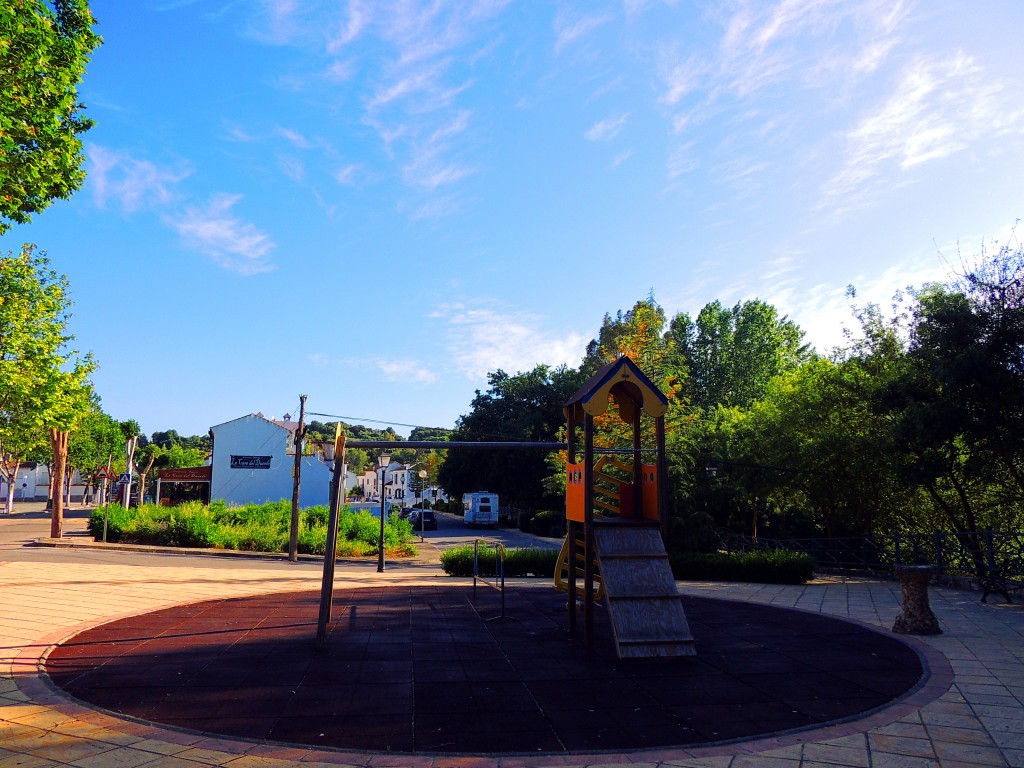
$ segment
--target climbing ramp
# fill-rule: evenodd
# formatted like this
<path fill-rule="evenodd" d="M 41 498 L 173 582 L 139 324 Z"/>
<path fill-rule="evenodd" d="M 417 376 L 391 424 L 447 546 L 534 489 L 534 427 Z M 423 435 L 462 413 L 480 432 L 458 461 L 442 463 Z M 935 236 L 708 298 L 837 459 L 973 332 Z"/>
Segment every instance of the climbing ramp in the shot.
<path fill-rule="evenodd" d="M 694 643 L 659 530 L 656 526 L 641 526 L 611 521 L 596 523 L 594 528 L 595 550 L 600 568 L 602 588 L 619 658 L 679 657 L 696 655 Z"/>

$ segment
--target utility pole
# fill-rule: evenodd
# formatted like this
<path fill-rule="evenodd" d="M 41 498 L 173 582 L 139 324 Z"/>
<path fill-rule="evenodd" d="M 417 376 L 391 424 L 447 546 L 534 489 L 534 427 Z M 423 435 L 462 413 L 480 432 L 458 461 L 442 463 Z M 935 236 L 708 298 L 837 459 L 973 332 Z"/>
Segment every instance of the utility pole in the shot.
<path fill-rule="evenodd" d="M 295 449 L 293 475 L 293 488 L 288 559 L 292 562 L 297 562 L 298 556 L 298 537 L 301 467 L 304 432 L 304 409 L 307 396 L 303 393 L 300 397 L 300 408 L 298 424 L 294 438 Z"/>

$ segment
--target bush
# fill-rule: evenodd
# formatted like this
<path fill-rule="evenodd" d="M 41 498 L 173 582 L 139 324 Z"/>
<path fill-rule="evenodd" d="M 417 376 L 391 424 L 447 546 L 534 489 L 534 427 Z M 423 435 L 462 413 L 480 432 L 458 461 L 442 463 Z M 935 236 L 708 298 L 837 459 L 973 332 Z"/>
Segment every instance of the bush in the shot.
<path fill-rule="evenodd" d="M 518 526 L 519 530 L 525 533 L 532 533 L 531 522 L 535 512 L 528 510 L 521 510 L 518 516 Z"/>
<path fill-rule="evenodd" d="M 559 550 L 537 547 L 506 549 L 505 564 L 505 576 L 509 578 L 530 576 L 548 578 L 553 577 Z M 441 555 L 441 565 L 446 574 L 452 576 L 472 576 L 474 571 L 474 550 L 472 545 L 463 545 L 444 550 Z M 495 548 L 479 547 L 479 576 L 495 576 Z"/>
<path fill-rule="evenodd" d="M 165 507 L 149 504 L 126 510 L 120 505 L 96 508 L 90 516 L 89 531 L 99 541 L 103 535 L 103 517 L 107 515 L 107 541 L 168 546 L 216 548 L 266 552 L 286 552 L 290 536 L 291 504 L 287 501 L 229 507 L 221 500 L 206 506 L 194 501 L 177 507 Z M 361 556 L 376 554 L 379 537 L 379 518 L 366 511 L 352 512 L 346 508 L 339 519 L 339 556 Z M 300 511 L 299 553 L 324 555 L 326 548 L 328 511 L 326 507 L 316 506 Z M 412 532 L 409 523 L 392 516 L 385 524 L 385 550 L 392 556 L 406 556 L 416 554 L 411 542 Z"/>
<path fill-rule="evenodd" d="M 712 554 L 684 553 L 673 554 L 670 559 L 674 577 L 679 580 L 738 581 L 758 583 L 801 584 L 813 578 L 814 560 L 809 554 L 785 550 L 767 550 L 763 551 L 729 554 L 716 553 Z"/>
<path fill-rule="evenodd" d="M 540 511 L 535 514 L 530 522 L 530 531 L 535 535 L 547 537 L 560 537 L 564 535 L 563 516 L 557 513 L 550 511 Z"/>

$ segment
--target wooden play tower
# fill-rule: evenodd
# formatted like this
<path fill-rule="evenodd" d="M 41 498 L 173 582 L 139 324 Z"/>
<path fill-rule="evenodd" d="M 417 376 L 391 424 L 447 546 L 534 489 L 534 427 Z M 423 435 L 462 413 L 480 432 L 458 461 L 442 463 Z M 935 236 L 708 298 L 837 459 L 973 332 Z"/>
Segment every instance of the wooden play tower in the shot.
<path fill-rule="evenodd" d="M 569 634 L 576 634 L 579 576 L 583 581 L 584 642 L 593 645 L 594 604 L 603 599 L 609 617 L 619 658 L 673 657 L 694 655 L 696 651 L 671 570 L 663 539 L 667 528 L 667 466 L 665 454 L 665 417 L 669 401 L 629 357 L 623 356 L 601 368 L 565 405 L 567 424 L 566 510 L 567 532 L 555 576 L 556 586 L 569 592 Z M 595 447 L 594 419 L 606 413 L 612 403 L 631 436 L 629 445 Z M 642 416 L 653 417 L 655 447 L 643 446 Z M 583 459 L 578 460 L 579 428 L 583 430 Z M 653 456 L 654 464 L 644 464 L 644 456 Z"/>

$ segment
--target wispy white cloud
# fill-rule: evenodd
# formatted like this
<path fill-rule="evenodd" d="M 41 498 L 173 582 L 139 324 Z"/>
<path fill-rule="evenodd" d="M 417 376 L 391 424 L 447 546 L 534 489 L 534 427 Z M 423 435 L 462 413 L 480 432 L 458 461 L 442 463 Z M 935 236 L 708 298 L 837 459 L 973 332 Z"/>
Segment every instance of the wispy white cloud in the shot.
<path fill-rule="evenodd" d="M 305 358 L 313 365 L 320 368 L 373 368 L 383 373 L 386 380 L 410 384 L 426 385 L 434 383 L 440 379 L 439 373 L 417 360 L 409 358 L 366 357 L 358 358 L 337 357 L 323 353 L 310 353 Z"/>
<path fill-rule="evenodd" d="M 302 13 L 304 9 L 300 0 L 257 0 L 253 14 L 246 27 L 246 34 L 262 42 L 277 45 L 289 44 L 306 33 L 306 26 L 303 22 Z"/>
<path fill-rule="evenodd" d="M 227 132 L 227 140 L 234 142 L 245 143 L 250 143 L 255 141 L 259 138 L 241 126 L 234 124 L 229 124 L 225 123 L 225 128 Z"/>
<path fill-rule="evenodd" d="M 424 367 L 417 361 L 406 359 L 392 359 L 378 358 L 369 363 L 384 373 L 387 379 L 405 383 L 428 384 L 436 382 L 439 378 L 437 372 Z"/>
<path fill-rule="evenodd" d="M 177 232 L 188 247 L 203 253 L 223 268 L 244 275 L 250 275 L 273 270 L 270 255 L 276 245 L 271 238 L 252 224 L 242 220 L 232 214 L 232 210 L 243 196 L 222 193 L 213 196 L 205 206 L 189 207 L 179 216 L 164 216 L 165 223 Z"/>
<path fill-rule="evenodd" d="M 448 322 L 447 343 L 450 358 L 459 372 L 473 381 L 483 381 L 488 373 L 501 369 L 511 373 L 530 370 L 540 363 L 578 365 L 581 353 L 589 339 L 578 333 L 572 332 L 557 334 L 543 329 L 542 319 L 529 313 L 490 307 L 479 303 L 473 306 L 466 304 L 452 304 L 441 307 L 432 315 Z"/>
<path fill-rule="evenodd" d="M 662 59 L 659 66 L 660 76 L 663 83 L 663 91 L 659 101 L 671 106 L 677 105 L 684 97 L 702 87 L 709 71 L 709 64 L 694 54 L 689 54 L 684 61 L 675 60 L 675 53 L 667 51 L 662 54 Z"/>
<path fill-rule="evenodd" d="M 313 146 L 312 142 L 304 135 L 294 130 L 278 126 L 275 133 L 284 138 L 297 148 L 304 149 L 308 149 Z"/>
<path fill-rule="evenodd" d="M 629 112 L 618 117 L 610 118 L 600 121 L 589 128 L 584 134 L 585 138 L 591 141 L 604 141 L 614 139 L 622 130 L 629 118 Z"/>
<path fill-rule="evenodd" d="M 570 13 L 565 10 L 557 14 L 554 24 L 555 37 L 554 50 L 558 52 L 584 38 L 611 21 L 612 17 L 606 14 L 587 14 L 579 15 Z"/>
<path fill-rule="evenodd" d="M 631 157 L 633 153 L 633 149 L 629 149 L 620 153 L 613 159 L 612 164 L 612 168 L 617 168 L 624 163 Z"/>
<path fill-rule="evenodd" d="M 433 195 L 418 204 L 412 205 L 404 203 L 400 206 L 400 210 L 407 211 L 411 219 L 419 221 L 429 221 L 447 218 L 459 212 L 463 208 L 457 195 L 448 194 L 446 195 Z"/>
<path fill-rule="evenodd" d="M 823 185 L 823 206 L 847 209 L 871 204 L 871 192 L 879 183 L 891 187 L 904 179 L 906 173 L 917 166 L 947 157 L 981 141 L 1011 131 L 1020 133 L 1024 111 L 1006 107 L 1000 82 L 989 77 L 971 57 L 961 52 L 951 56 L 917 59 L 904 71 L 890 96 L 842 137 L 845 145 L 843 166 Z"/>
<path fill-rule="evenodd" d="M 355 177 L 357 170 L 356 166 L 353 164 L 348 164 L 334 171 L 334 178 L 339 184 L 348 186 L 355 184 Z"/>
<path fill-rule="evenodd" d="M 97 205 L 102 208 L 111 202 L 116 203 L 124 213 L 133 213 L 141 209 L 160 207 L 172 202 L 177 196 L 176 186 L 192 173 L 192 169 L 181 163 L 178 168 L 162 168 L 147 160 L 138 159 L 127 153 L 108 149 L 98 145 L 89 145 L 87 149 L 89 185 Z"/>
<path fill-rule="evenodd" d="M 672 150 L 669 156 L 666 171 L 669 182 L 674 182 L 699 167 L 699 161 L 693 142 L 688 142 Z"/>
<path fill-rule="evenodd" d="M 304 163 L 298 157 L 283 155 L 278 156 L 278 165 L 282 173 L 288 178 L 295 182 L 299 182 L 303 181 L 306 175 L 306 171 Z"/>
<path fill-rule="evenodd" d="M 327 47 L 328 52 L 334 53 L 358 38 L 372 20 L 372 10 L 370 5 L 360 0 L 349 0 L 343 18 L 338 22 L 335 33 L 330 37 Z"/>
<path fill-rule="evenodd" d="M 878 70 L 897 47 L 900 26 L 910 12 L 904 0 L 779 0 L 770 3 L 759 0 L 740 0 L 713 8 L 709 13 L 723 28 L 716 51 L 694 51 L 692 45 L 673 42 L 660 48 L 659 74 L 662 84 L 660 101 L 671 108 L 682 103 L 687 96 L 697 93 L 703 103 L 718 102 L 731 98 L 750 99 L 784 84 L 789 88 L 814 89 L 830 96 L 846 89 L 851 82 L 861 80 Z"/>

